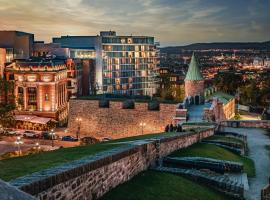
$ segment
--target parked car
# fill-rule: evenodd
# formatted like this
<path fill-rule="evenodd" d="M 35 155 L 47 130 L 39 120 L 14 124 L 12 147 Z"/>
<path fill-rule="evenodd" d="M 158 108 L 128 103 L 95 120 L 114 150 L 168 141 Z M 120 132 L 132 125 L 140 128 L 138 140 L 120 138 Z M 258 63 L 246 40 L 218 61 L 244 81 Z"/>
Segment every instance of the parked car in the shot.
<path fill-rule="evenodd" d="M 11 129 L 6 129 L 5 132 L 6 135 L 11 136 L 16 136 L 17 134 L 17 132 L 15 130 Z"/>
<path fill-rule="evenodd" d="M 23 136 L 23 137 L 30 138 L 39 138 L 40 136 L 40 135 L 33 131 L 24 131 Z"/>
<path fill-rule="evenodd" d="M 62 139 L 62 141 L 78 141 L 78 139 L 72 136 L 63 136 Z"/>

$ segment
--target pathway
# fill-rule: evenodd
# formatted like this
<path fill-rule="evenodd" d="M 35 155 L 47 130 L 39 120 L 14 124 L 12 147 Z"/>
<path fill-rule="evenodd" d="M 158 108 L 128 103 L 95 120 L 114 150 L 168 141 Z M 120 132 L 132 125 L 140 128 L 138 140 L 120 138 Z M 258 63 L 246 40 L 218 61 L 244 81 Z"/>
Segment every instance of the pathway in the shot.
<path fill-rule="evenodd" d="M 270 176 L 270 156 L 269 152 L 265 149 L 265 145 L 270 145 L 270 138 L 264 134 L 265 130 L 261 129 L 249 128 L 226 128 L 226 131 L 236 132 L 242 134 L 246 134 L 247 136 L 249 151 L 249 157 L 253 159 L 255 164 L 256 170 L 256 177 L 254 178 L 250 178 L 249 180 L 249 184 L 250 188 L 247 192 L 246 195 L 246 199 L 249 200 L 259 200 L 260 198 L 260 192 L 263 187 L 268 183 L 268 180 Z"/>
<path fill-rule="evenodd" d="M 204 109 L 205 108 L 210 108 L 211 106 L 211 104 L 209 103 L 203 103 L 205 104 L 197 105 L 192 105 L 188 107 L 188 113 L 189 117 L 188 121 L 193 122 L 201 122 L 203 121 Z"/>

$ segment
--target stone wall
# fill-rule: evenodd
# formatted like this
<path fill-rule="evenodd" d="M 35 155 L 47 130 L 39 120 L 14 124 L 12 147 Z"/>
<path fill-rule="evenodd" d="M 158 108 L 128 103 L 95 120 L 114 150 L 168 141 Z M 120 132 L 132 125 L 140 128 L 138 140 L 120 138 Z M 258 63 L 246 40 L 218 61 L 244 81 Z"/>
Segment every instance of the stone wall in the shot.
<path fill-rule="evenodd" d="M 218 98 L 214 98 L 212 104 L 210 108 L 205 108 L 204 111 L 204 119 L 208 121 L 212 121 L 219 122 L 233 118 L 235 115 L 235 100 L 234 98 L 229 101 L 225 104 L 220 101 L 219 100 Z"/>
<path fill-rule="evenodd" d="M 270 129 L 270 120 L 237 120 L 239 121 L 235 120 L 231 120 L 233 121 L 225 121 L 221 122 L 222 127 L 223 126 L 239 128 L 243 127 L 246 128 L 261 128 Z"/>
<path fill-rule="evenodd" d="M 199 81 L 195 81 L 187 80 L 185 82 L 185 95 L 186 97 L 190 96 L 195 97 L 197 95 L 201 96 L 202 98 L 204 95 L 204 82 L 203 80 Z"/>
<path fill-rule="evenodd" d="M 7 183 L 0 180 L 0 199 L 3 200 L 36 200 L 36 198 L 30 195 Z"/>
<path fill-rule="evenodd" d="M 92 200 L 100 197 L 116 186 L 129 180 L 140 172 L 146 170 L 150 165 L 154 165 L 161 158 L 168 155 L 174 151 L 188 146 L 197 142 L 203 138 L 214 134 L 214 128 L 208 128 L 201 131 L 181 134 L 176 134 L 173 136 L 161 137 L 157 139 L 147 140 L 141 144 L 122 147 L 91 156 L 56 167 L 19 178 L 11 182 L 12 185 L 17 187 L 24 191 L 37 197 L 42 200 L 47 200 L 51 199 L 58 200 L 62 199 L 69 200 L 85 199 Z"/>
<path fill-rule="evenodd" d="M 99 108 L 99 100 L 70 100 L 70 105 L 69 120 L 68 127 L 71 132 L 76 133 L 78 129 L 78 123 L 75 118 L 80 117 L 82 120 L 80 126 L 80 137 L 89 136 L 98 138 L 109 137 L 116 139 L 116 138 L 120 138 L 153 133 L 159 133 L 164 131 L 166 125 L 172 123 L 174 117 L 176 112 L 176 104 L 160 104 L 160 111 L 152 111 L 148 110 L 148 103 L 135 103 L 135 109 L 122 109 L 122 102 L 110 101 L 110 108 Z M 145 123 L 144 127 L 139 126 L 141 122 Z"/>

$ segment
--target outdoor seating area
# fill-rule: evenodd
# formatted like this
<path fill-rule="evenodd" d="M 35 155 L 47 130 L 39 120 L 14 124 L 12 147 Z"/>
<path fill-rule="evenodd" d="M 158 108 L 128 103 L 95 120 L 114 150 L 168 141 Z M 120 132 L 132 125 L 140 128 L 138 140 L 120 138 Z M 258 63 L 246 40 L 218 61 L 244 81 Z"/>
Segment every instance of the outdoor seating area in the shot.
<path fill-rule="evenodd" d="M 18 129 L 32 130 L 41 131 L 48 130 L 51 123 L 55 123 L 56 121 L 51 118 L 40 117 L 33 115 L 15 115 L 16 124 L 15 128 Z"/>

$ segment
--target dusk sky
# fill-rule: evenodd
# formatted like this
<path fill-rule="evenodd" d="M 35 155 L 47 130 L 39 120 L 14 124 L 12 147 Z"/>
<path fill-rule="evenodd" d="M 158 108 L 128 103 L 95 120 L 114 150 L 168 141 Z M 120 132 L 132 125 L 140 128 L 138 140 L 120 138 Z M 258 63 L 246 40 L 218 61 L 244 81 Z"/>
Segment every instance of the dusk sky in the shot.
<path fill-rule="evenodd" d="M 63 35 L 97 35 L 100 30 L 114 30 L 119 34 L 148 35 L 155 36 L 162 46 L 173 45 L 179 45 L 200 42 L 246 41 L 266 41 L 270 40 L 270 0 L 163 0 L 0 0 L 0 30 L 17 30 L 34 33 L 36 40 L 44 40 L 49 43 L 52 37 Z"/>

